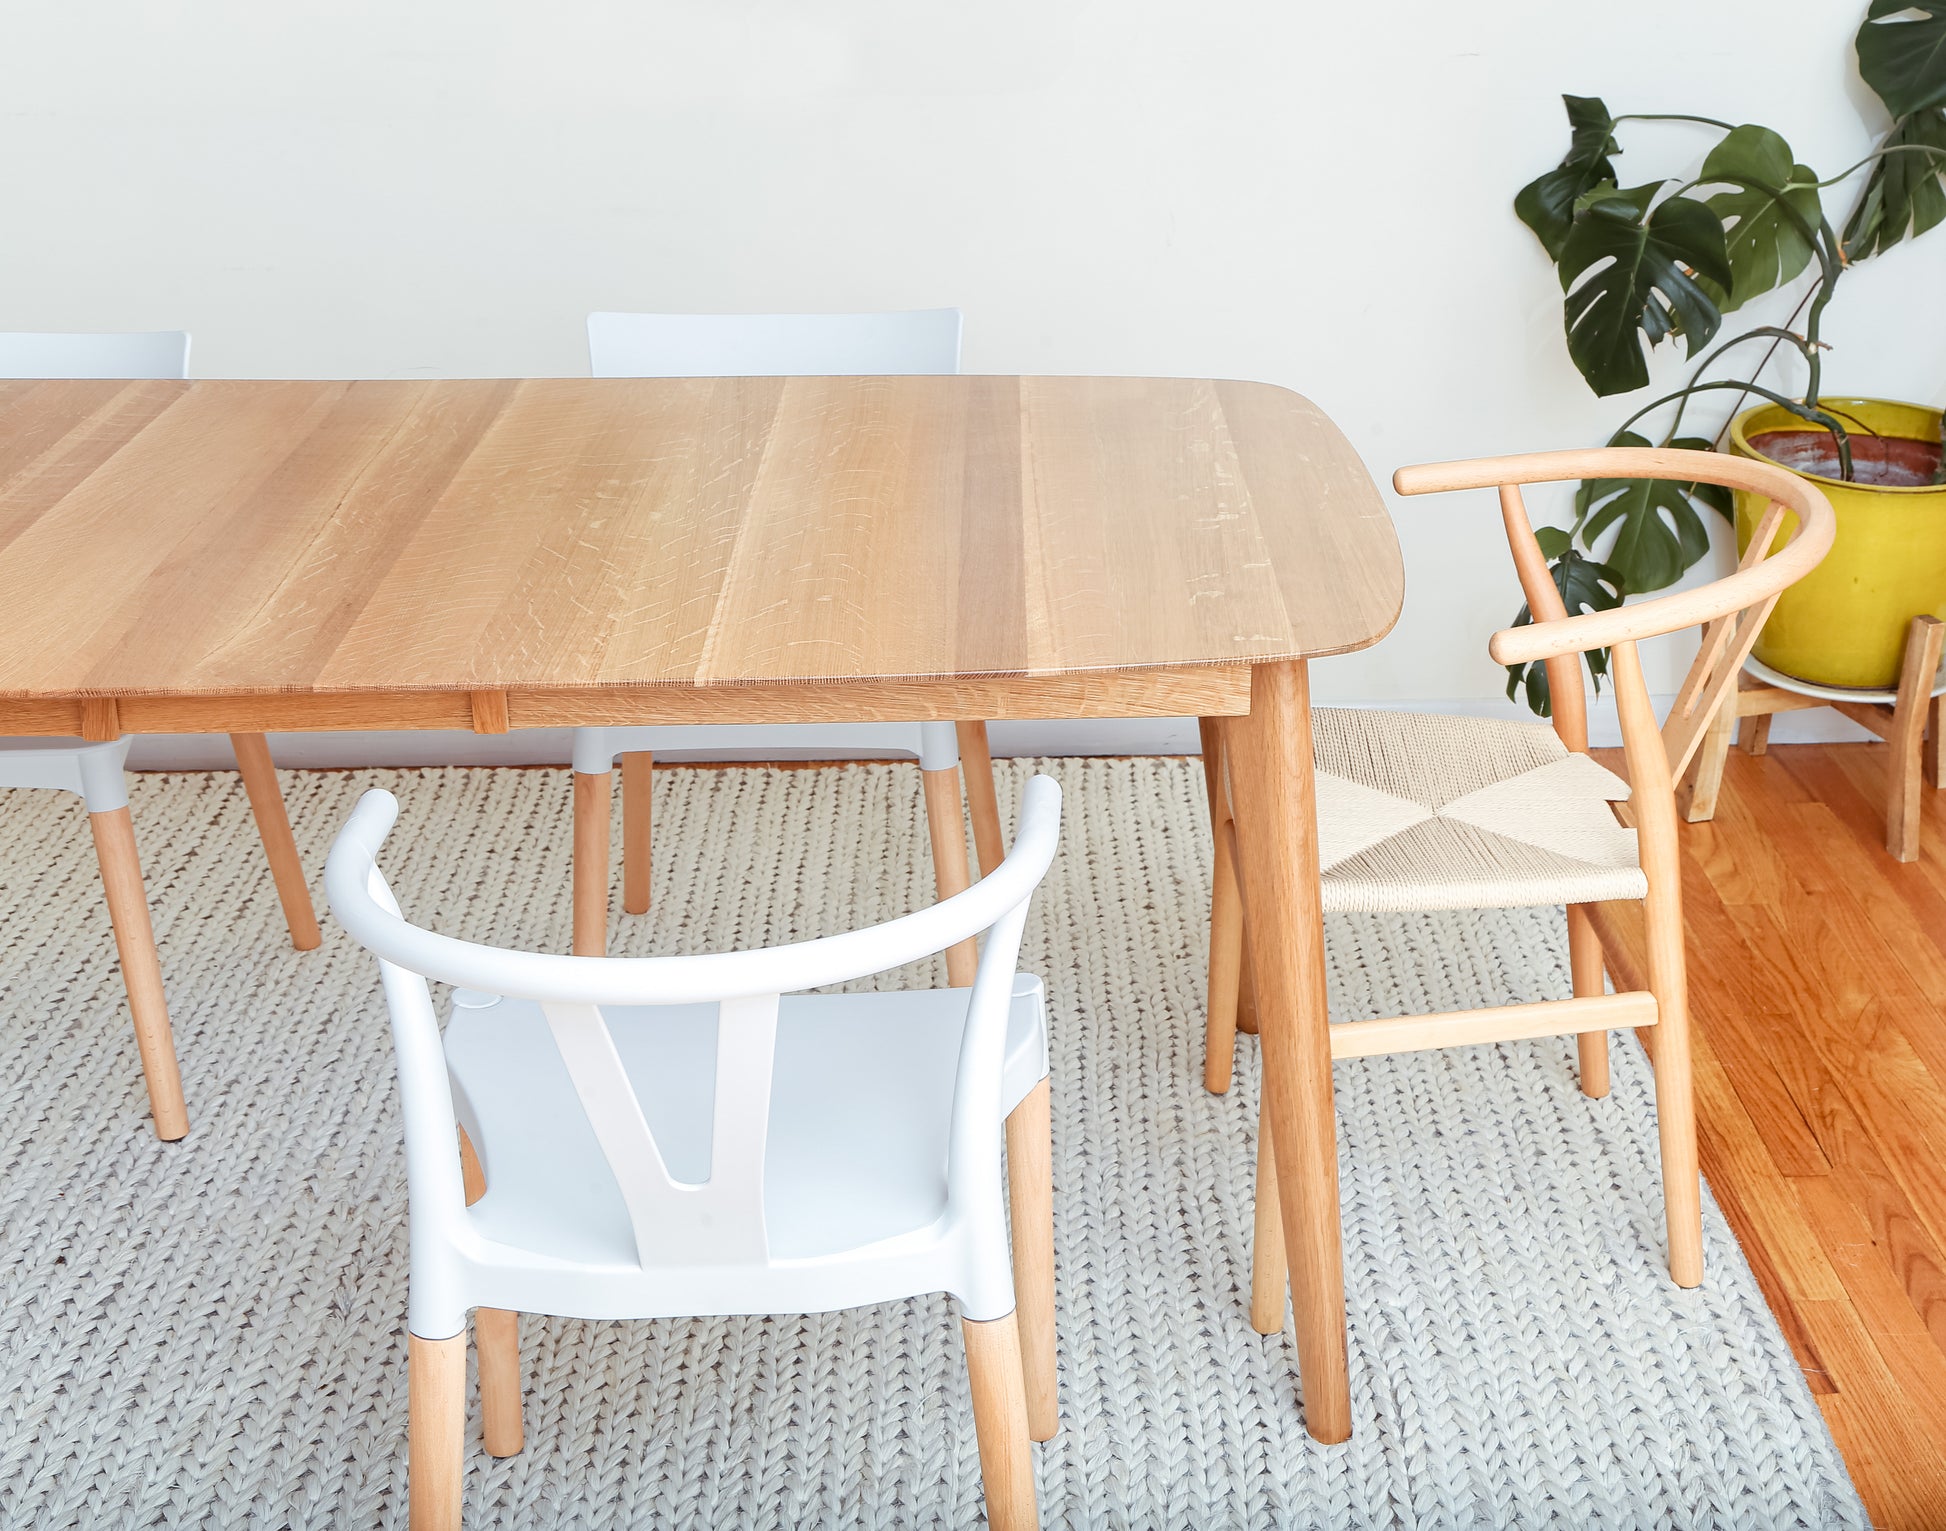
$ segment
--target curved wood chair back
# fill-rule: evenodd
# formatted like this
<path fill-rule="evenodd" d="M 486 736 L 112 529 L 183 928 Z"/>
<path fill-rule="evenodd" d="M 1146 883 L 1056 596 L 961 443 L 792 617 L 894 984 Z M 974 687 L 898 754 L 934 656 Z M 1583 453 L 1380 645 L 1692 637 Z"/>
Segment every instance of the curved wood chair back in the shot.
<path fill-rule="evenodd" d="M 1509 546 L 1534 622 L 1495 633 L 1488 650 L 1499 663 L 1545 662 L 1556 732 L 1571 750 L 1588 750 L 1586 697 L 1579 656 L 1590 650 L 1609 647 L 1630 780 L 1639 788 L 1646 784 L 1641 767 L 1650 736 L 1659 734 L 1664 765 L 1648 775 L 1681 778 L 1719 706 L 1723 704 L 1779 594 L 1821 562 L 1833 542 L 1836 521 L 1829 500 L 1815 484 L 1774 464 L 1715 453 L 1648 448 L 1604 448 L 1506 456 L 1400 468 L 1392 481 L 1401 494 L 1497 487 Z M 1768 502 L 1735 572 L 1704 585 L 1606 611 L 1569 615 L 1529 521 L 1521 485 L 1586 478 L 1635 478 L 1707 482 L 1765 496 Z M 1637 641 L 1701 624 L 1705 627 L 1701 646 L 1665 722 L 1658 729 L 1637 654 Z"/>

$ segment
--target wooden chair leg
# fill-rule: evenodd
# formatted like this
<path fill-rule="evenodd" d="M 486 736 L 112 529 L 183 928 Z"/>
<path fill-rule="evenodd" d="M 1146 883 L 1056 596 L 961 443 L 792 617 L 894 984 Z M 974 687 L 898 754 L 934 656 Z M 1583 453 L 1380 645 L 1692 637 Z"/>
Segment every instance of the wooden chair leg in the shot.
<path fill-rule="evenodd" d="M 1889 852 L 1900 862 L 1916 861 L 1920 848 L 1920 791 L 1926 773 L 1923 752 L 1932 686 L 1939 667 L 1946 624 L 1931 616 L 1913 617 L 1905 648 L 1897 700 L 1887 742 L 1891 750 L 1886 841 Z"/>
<path fill-rule="evenodd" d="M 474 1147 L 465 1129 L 458 1128 L 458 1143 L 461 1162 L 463 1187 L 466 1204 L 470 1206 L 476 1202 L 485 1194 L 486 1186 L 483 1170 Z"/>
<path fill-rule="evenodd" d="M 1239 994 L 1243 963 L 1243 922 L 1240 893 L 1235 874 L 1232 836 L 1219 832 L 1216 841 L 1213 888 L 1210 919 L 1204 1083 L 1209 1093 L 1226 1094 L 1233 1080 Z"/>
<path fill-rule="evenodd" d="M 129 809 L 125 806 L 88 815 L 146 1082 L 155 1134 L 163 1141 L 175 1141 L 186 1135 L 189 1125 L 158 958 Z"/>
<path fill-rule="evenodd" d="M 409 1462 L 409 1523 L 412 1531 L 460 1531 L 464 1433 L 466 1338 L 463 1332 L 444 1340 L 409 1336 L 409 1395 L 408 1440 Z"/>
<path fill-rule="evenodd" d="M 1226 790 L 1221 726 L 1216 718 L 1199 719 L 1207 804 L 1214 847 L 1209 959 L 1206 990 L 1205 1086 L 1211 1093 L 1227 1093 L 1234 1074 L 1234 1036 L 1239 1029 L 1255 1033 L 1254 995 L 1244 959 L 1241 895 L 1235 868 L 1235 842 Z"/>
<path fill-rule="evenodd" d="M 1247 928 L 1242 935 L 1242 962 L 1238 993 L 1236 1031 L 1248 1035 L 1260 1035 L 1260 1026 L 1258 1018 L 1254 971 L 1249 949 L 1249 938 Z"/>
<path fill-rule="evenodd" d="M 1671 1277 L 1680 1287 L 1694 1287 L 1702 1281 L 1701 1187 L 1688 1014 L 1678 826 L 1668 766 L 1634 645 L 1619 642 L 1612 651 L 1611 668 L 1628 762 L 1641 865 L 1647 884 L 1644 911 L 1648 985 L 1658 1004 L 1652 1056 Z"/>
<path fill-rule="evenodd" d="M 962 1321 L 989 1527 L 994 1531 L 1037 1531 L 1038 1521 L 1021 1362 L 1015 1314 L 988 1322 Z"/>
<path fill-rule="evenodd" d="M 1678 794 L 1682 817 L 1689 822 L 1704 822 L 1713 818 L 1721 787 L 1728 755 L 1737 726 L 1736 695 L 1732 693 L 1723 699 L 1710 723 L 1698 748 L 1688 781 Z"/>
<path fill-rule="evenodd" d="M 956 724 L 962 773 L 980 874 L 984 877 L 996 869 L 1005 856 L 1005 844 L 997 797 L 986 721 L 973 721 Z"/>
<path fill-rule="evenodd" d="M 1267 1335 L 1281 1333 L 1285 1322 L 1289 1281 L 1268 1112 L 1260 1109 L 1257 1154 L 1257 1174 L 1253 1218 L 1253 1241 L 1251 1271 L 1251 1324 L 1258 1333 Z"/>
<path fill-rule="evenodd" d="M 621 756 L 623 840 L 624 910 L 631 914 L 647 913 L 651 906 L 652 853 L 651 848 L 653 753 L 648 751 L 626 753 Z"/>
<path fill-rule="evenodd" d="M 1568 906 L 1567 915 L 1573 994 L 1577 997 L 1600 996 L 1605 990 L 1604 956 L 1600 940 L 1584 911 L 1576 906 Z M 1610 1091 L 1608 1037 L 1606 1031 L 1583 1032 L 1576 1037 L 1581 1091 L 1591 1098 L 1604 1098 Z"/>
<path fill-rule="evenodd" d="M 922 771 L 924 800 L 927 814 L 938 894 L 942 900 L 966 889 L 971 882 L 960 788 L 960 771 L 950 768 Z M 947 949 L 946 958 L 949 984 L 956 987 L 972 985 L 977 972 L 977 944 L 971 937 Z"/>
<path fill-rule="evenodd" d="M 612 772 L 590 773 L 574 772 L 572 876 L 573 880 L 573 955 L 605 955 L 608 908 Z"/>
<path fill-rule="evenodd" d="M 1649 916 L 1651 983 L 1658 1007 L 1653 1064 L 1671 1277 L 1679 1287 L 1696 1287 L 1703 1277 L 1699 1153 L 1697 1144 L 1691 1050 L 1679 912 L 1666 929 L 1652 912 Z"/>
<path fill-rule="evenodd" d="M 321 935 L 302 864 L 299 858 L 267 742 L 263 734 L 231 734 L 231 743 L 285 916 L 294 949 L 313 950 L 321 945 Z"/>
<path fill-rule="evenodd" d="M 1766 754 L 1774 714 L 1760 713 L 1743 718 L 1740 724 L 1738 741 L 1740 746 L 1748 756 L 1760 757 Z"/>
<path fill-rule="evenodd" d="M 1015 1295 L 1029 1433 L 1036 1442 L 1051 1439 L 1059 1428 L 1057 1372 L 1050 1082 L 1045 1078 L 1009 1113 L 1005 1130 Z"/>
<path fill-rule="evenodd" d="M 1924 778 L 1936 789 L 1946 787 L 1946 768 L 1941 765 L 1946 759 L 1946 754 L 1942 754 L 1941 739 L 1942 724 L 1946 722 L 1946 696 L 1931 698 L 1928 707 L 1928 721 L 1923 751 Z"/>
<path fill-rule="evenodd" d="M 497 1458 L 516 1454 L 522 1449 L 524 1436 L 522 1412 L 523 1395 L 518 1346 L 518 1315 L 512 1311 L 482 1308 L 475 1311 L 474 1332 L 486 1449 Z M 485 1195 L 486 1181 L 474 1146 L 463 1127 L 457 1132 L 465 1200 L 469 1206 Z"/>
<path fill-rule="evenodd" d="M 518 1338 L 518 1315 L 511 1311 L 480 1307 L 474 1314 L 474 1334 L 486 1451 L 497 1458 L 519 1454 L 524 1443 L 523 1394 Z"/>

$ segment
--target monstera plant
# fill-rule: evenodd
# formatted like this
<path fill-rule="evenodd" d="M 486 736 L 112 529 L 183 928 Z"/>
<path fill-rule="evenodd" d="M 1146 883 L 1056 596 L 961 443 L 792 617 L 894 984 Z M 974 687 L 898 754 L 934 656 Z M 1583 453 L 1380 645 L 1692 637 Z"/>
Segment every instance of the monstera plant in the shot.
<path fill-rule="evenodd" d="M 1625 394 L 1649 384 L 1648 352 L 1676 340 L 1697 364 L 1683 386 L 1634 410 L 1607 444 L 1711 450 L 1713 440 L 1684 430 L 1690 404 L 1700 395 L 1727 392 L 1760 397 L 1832 433 L 1843 478 L 1851 478 L 1850 424 L 1821 401 L 1824 318 L 1841 276 L 1851 266 L 1946 221 L 1946 0 L 1873 0 L 1854 41 L 1859 71 L 1893 118 L 1890 128 L 1865 158 L 1828 179 L 1799 161 L 1783 137 L 1766 127 L 1684 114 L 1612 114 L 1601 99 L 1567 96 L 1570 148 L 1558 166 L 1521 189 L 1513 206 L 1558 268 L 1569 356 L 1597 396 Z M 1568 611 L 1599 610 L 1672 583 L 1709 550 L 1708 513 L 1731 516 L 1730 491 L 1696 483 L 1603 479 L 1580 485 L 1570 526 L 1540 532 Z M 1682 121 L 1717 135 L 1692 174 L 1622 186 L 1620 128 L 1641 121 Z M 1785 325 L 1759 325 L 1718 343 L 1725 316 L 1808 273 L 1806 290 Z M 1802 398 L 1790 398 L 1759 382 L 1780 352 L 1801 357 L 1807 375 Z M 1538 664 L 1510 669 L 1509 698 L 1523 691 L 1532 710 L 1548 713 L 1545 670 Z M 1826 216 L 1824 192 L 1862 176 L 1840 235 Z M 1607 656 L 1595 654 L 1589 661 L 1598 688 Z"/>

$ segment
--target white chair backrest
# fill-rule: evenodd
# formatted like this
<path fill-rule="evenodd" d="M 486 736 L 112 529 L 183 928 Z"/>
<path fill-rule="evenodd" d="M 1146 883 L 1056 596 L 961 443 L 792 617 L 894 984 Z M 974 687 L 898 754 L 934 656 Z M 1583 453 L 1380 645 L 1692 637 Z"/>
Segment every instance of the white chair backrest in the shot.
<path fill-rule="evenodd" d="M 0 377 L 19 379 L 186 379 L 190 338 L 185 331 L 94 333 L 20 332 L 0 333 Z"/>
<path fill-rule="evenodd" d="M 969 1195 L 1000 1196 L 997 1141 L 1008 1011 L 1028 902 L 1051 863 L 1058 837 L 1061 792 L 1051 778 L 1035 777 L 1027 786 L 1012 852 L 993 873 L 951 899 L 877 926 L 772 949 L 661 958 L 596 958 L 517 952 L 444 937 L 404 921 L 375 860 L 397 814 L 397 801 L 386 791 L 367 791 L 333 844 L 325 881 L 333 913 L 350 934 L 379 957 L 397 1048 L 404 1107 L 414 1237 L 455 1238 L 466 1218 L 454 1147 L 455 1121 L 445 1062 L 426 978 L 539 1003 L 628 1212 L 640 1258 L 662 1264 L 731 1265 L 766 1260 L 763 1177 L 776 1023 L 781 994 L 862 978 L 930 956 L 980 931 L 988 932 L 969 1002 L 949 1137 L 948 1182 L 967 1185 Z M 700 1185 L 672 1178 L 623 1067 L 602 1006 L 702 1004 L 719 1007 L 710 1180 Z"/>
<path fill-rule="evenodd" d="M 939 375 L 959 372 L 962 315 L 957 308 L 940 309 L 856 314 L 660 314 L 597 312 L 587 318 L 592 372 L 597 377 L 667 377 Z"/>

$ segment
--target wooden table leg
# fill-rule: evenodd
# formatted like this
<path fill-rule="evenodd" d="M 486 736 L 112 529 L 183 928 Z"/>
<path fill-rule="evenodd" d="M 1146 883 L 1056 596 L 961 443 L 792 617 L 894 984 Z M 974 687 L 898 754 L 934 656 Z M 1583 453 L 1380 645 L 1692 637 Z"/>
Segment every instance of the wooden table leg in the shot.
<path fill-rule="evenodd" d="M 652 780 L 653 754 L 650 750 L 624 753 L 621 758 L 623 813 L 624 910 L 632 915 L 646 913 L 651 906 L 652 858 Z"/>
<path fill-rule="evenodd" d="M 164 1141 L 175 1141 L 187 1135 L 188 1120 L 161 973 L 129 809 L 125 806 L 88 814 L 145 1078 L 155 1134 Z"/>
<path fill-rule="evenodd" d="M 1339 1194 L 1307 672 L 1302 660 L 1254 666 L 1250 714 L 1225 721 L 1224 730 L 1247 928 L 1246 950 L 1259 1004 L 1264 1088 L 1295 1313 L 1295 1330 L 1307 1430 L 1323 1443 L 1344 1441 L 1351 1431 Z"/>
<path fill-rule="evenodd" d="M 266 738 L 261 733 L 229 735 L 295 950 L 314 950 L 321 945 L 321 936 L 303 867 L 297 850 Z"/>
<path fill-rule="evenodd" d="M 972 824 L 980 874 L 984 877 L 996 869 L 1005 856 L 1004 839 L 999 812 L 987 726 L 984 721 L 959 722 L 956 726 L 967 805 Z"/>
<path fill-rule="evenodd" d="M 922 771 L 923 795 L 928 819 L 938 895 L 942 901 L 966 890 L 971 885 L 961 793 L 961 774 L 957 767 Z M 949 985 L 956 987 L 971 986 L 977 974 L 978 951 L 975 939 L 970 937 L 947 949 L 946 958 Z"/>
<path fill-rule="evenodd" d="M 612 772 L 591 773 L 573 772 L 572 895 L 573 920 L 572 951 L 574 955 L 605 956 L 610 870 Z"/>

